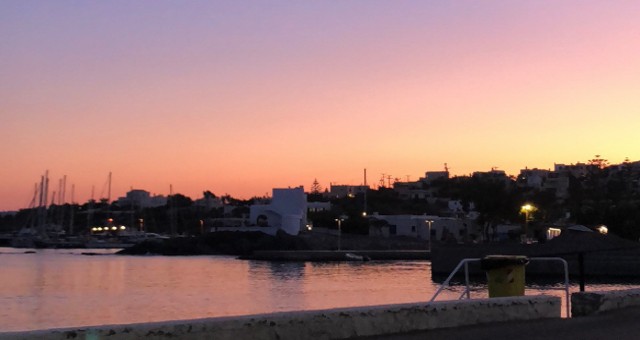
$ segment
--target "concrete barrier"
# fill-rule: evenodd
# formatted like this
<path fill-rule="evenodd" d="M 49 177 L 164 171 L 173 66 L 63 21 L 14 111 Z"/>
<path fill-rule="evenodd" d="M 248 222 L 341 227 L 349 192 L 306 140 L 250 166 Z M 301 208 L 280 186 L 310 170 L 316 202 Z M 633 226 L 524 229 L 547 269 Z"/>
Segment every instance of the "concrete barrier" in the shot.
<path fill-rule="evenodd" d="M 544 296 L 524 296 L 518 297 L 418 303 L 296 312 L 177 321 L 139 324 L 88 327 L 22 332 L 0 333 L 0 340 L 11 339 L 33 340 L 38 339 L 56 340 L 69 339 L 116 339 L 120 340 L 139 339 L 162 339 L 166 338 L 238 340 L 243 339 L 344 339 L 362 336 L 381 335 L 495 322 L 549 318 L 560 318 L 561 302 L 560 297 Z"/>
<path fill-rule="evenodd" d="M 630 289 L 628 290 L 606 291 L 585 292 L 575 293 L 571 294 L 572 317 L 586 316 L 598 314 L 606 311 L 623 308 L 636 306 L 640 306 L 640 289 Z"/>

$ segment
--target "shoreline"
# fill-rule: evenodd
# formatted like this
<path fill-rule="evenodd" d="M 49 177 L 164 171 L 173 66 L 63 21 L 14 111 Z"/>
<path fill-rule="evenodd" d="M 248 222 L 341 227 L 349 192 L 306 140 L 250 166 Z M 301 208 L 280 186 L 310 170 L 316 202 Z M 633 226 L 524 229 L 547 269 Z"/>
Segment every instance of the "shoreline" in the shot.
<path fill-rule="evenodd" d="M 281 261 L 295 261 L 314 262 L 337 261 L 357 261 L 380 260 L 430 260 L 430 251 L 426 250 L 310 250 L 306 251 L 302 250 L 293 250 L 275 251 L 265 250 L 263 251 L 255 251 L 249 255 L 240 256 L 239 259 L 246 260 Z"/>

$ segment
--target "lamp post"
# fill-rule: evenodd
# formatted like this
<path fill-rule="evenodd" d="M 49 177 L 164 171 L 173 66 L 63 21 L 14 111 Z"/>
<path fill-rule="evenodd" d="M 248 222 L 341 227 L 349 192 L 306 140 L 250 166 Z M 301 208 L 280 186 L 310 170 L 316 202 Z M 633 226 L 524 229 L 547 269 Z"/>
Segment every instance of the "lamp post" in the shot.
<path fill-rule="evenodd" d="M 528 237 L 528 223 L 530 219 L 530 214 L 536 210 L 537 210 L 536 207 L 531 204 L 528 203 L 522 206 L 521 207 L 521 213 L 525 214 L 524 233 L 524 238 L 525 242 Z"/>
<path fill-rule="evenodd" d="M 340 252 L 341 248 L 341 224 L 345 219 L 341 216 L 340 218 L 336 218 L 335 221 L 337 222 L 338 226 L 338 249 Z"/>
<path fill-rule="evenodd" d="M 429 238 L 428 239 L 428 245 L 429 253 L 431 252 L 431 248 L 432 228 L 432 223 L 435 221 L 431 220 L 425 220 L 425 221 L 428 225 L 428 234 Z"/>

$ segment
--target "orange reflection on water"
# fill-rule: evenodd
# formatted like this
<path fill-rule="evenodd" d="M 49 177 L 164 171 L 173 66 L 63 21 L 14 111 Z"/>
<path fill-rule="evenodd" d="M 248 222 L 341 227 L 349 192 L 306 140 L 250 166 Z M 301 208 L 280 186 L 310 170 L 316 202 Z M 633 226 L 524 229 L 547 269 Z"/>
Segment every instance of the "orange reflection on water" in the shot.
<path fill-rule="evenodd" d="M 5 331 L 187 319 L 275 312 L 280 311 L 305 310 L 426 300 L 434 284 L 429 283 L 427 263 L 382 263 L 374 264 L 352 263 L 280 263 L 237 260 L 231 257 L 174 257 L 86 256 L 61 250 L 42 250 L 34 254 L 1 254 L 4 281 L 0 295 L 3 307 L 0 313 L 0 330 Z"/>
<path fill-rule="evenodd" d="M 17 253 L 15 249 L 0 248 L 0 267 L 2 278 L 0 289 L 0 331 L 10 331 L 113 324 L 122 324 L 305 310 L 429 301 L 439 285 L 432 281 L 429 261 L 303 263 L 287 262 L 245 261 L 223 256 L 172 257 L 152 256 L 82 256 L 79 251 L 57 250 L 40 250 L 34 254 Z M 608 285 L 589 285 L 592 290 L 626 289 L 637 286 L 628 284 Z M 529 286 L 526 295 L 543 293 L 562 296 L 562 291 L 544 291 L 542 286 Z M 439 299 L 456 299 L 463 289 L 458 286 L 451 291 L 446 291 Z M 472 293 L 473 298 L 486 297 L 486 290 Z M 571 291 L 577 291 L 577 286 L 572 284 Z"/>

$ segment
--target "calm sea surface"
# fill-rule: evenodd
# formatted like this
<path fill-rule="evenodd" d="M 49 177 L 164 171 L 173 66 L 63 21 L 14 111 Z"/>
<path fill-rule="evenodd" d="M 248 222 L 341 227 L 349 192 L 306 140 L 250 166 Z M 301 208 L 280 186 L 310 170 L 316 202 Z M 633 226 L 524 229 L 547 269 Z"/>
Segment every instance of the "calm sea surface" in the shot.
<path fill-rule="evenodd" d="M 140 257 L 111 255 L 87 256 L 80 253 L 89 251 L 107 253 L 111 251 L 89 250 L 40 250 L 26 255 L 24 249 L 0 248 L 0 331 L 10 331 L 201 318 L 287 311 L 428 301 L 438 287 L 431 279 L 429 261 L 314 263 L 281 263 L 258 261 L 245 261 L 223 256 L 172 257 L 148 256 Z M 639 284 L 588 284 L 588 290 L 638 288 Z M 461 288 L 443 294 L 444 299 L 457 298 Z M 540 286 L 529 286 L 526 294 L 540 294 Z M 477 297 L 487 296 L 484 290 L 472 296 Z M 546 293 L 561 296 L 562 291 L 549 291 Z M 572 284 L 571 291 L 577 291 L 578 287 Z"/>

